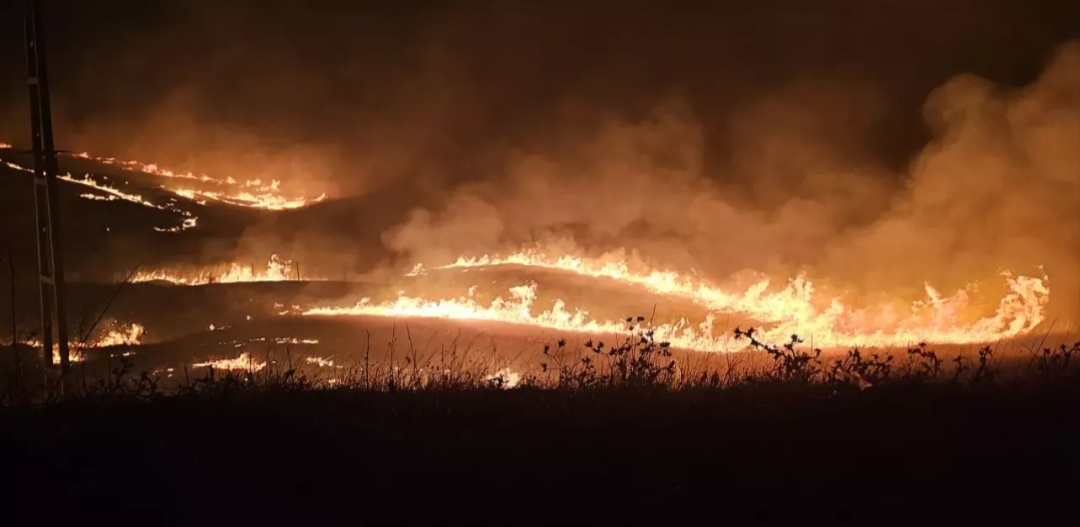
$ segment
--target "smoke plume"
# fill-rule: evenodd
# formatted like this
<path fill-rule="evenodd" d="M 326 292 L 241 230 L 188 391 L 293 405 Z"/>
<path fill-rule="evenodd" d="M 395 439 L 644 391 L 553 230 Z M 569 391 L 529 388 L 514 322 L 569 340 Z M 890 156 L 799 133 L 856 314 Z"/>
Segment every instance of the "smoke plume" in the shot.
<path fill-rule="evenodd" d="M 257 1 L 47 2 L 57 144 L 59 148 L 154 162 L 171 169 L 244 179 L 280 179 L 287 194 L 330 194 L 331 200 L 314 208 L 250 221 L 237 241 L 196 229 L 184 236 L 201 244 L 203 256 L 258 262 L 277 251 L 346 271 L 448 261 L 460 255 L 512 250 L 537 242 L 557 251 L 618 255 L 725 280 L 756 272 L 779 278 L 807 271 L 818 283 L 857 294 L 919 294 L 924 280 L 946 290 L 974 281 L 995 283 L 1000 270 L 1049 275 L 1053 314 L 1080 322 L 1080 42 L 1077 6 L 1063 0 L 825 1 L 735 5 L 625 2 L 568 9 L 555 2 L 362 3 Z M 24 78 L 13 72 L 0 88 L 0 140 L 16 143 L 27 136 Z M 18 13 L 6 5 L 0 15 L 3 71 L 23 71 Z M 118 258 L 137 242 L 113 242 L 107 257 Z"/>
<path fill-rule="evenodd" d="M 730 120 L 733 160 L 717 174 L 704 170 L 705 140 L 692 108 L 677 100 L 657 105 L 649 117 L 637 121 L 607 120 L 597 123 L 589 140 L 547 152 L 514 154 L 491 180 L 457 187 L 437 209 L 415 208 L 406 221 L 383 235 L 388 246 L 427 262 L 557 238 L 577 252 L 600 247 L 628 247 L 653 262 L 700 269 L 719 277 L 749 269 L 774 274 L 806 271 L 870 291 L 917 286 L 925 279 L 949 287 L 963 287 L 967 281 L 992 281 L 1001 270 L 1052 275 L 1056 314 L 1073 318 L 1080 309 L 1080 41 L 1061 46 L 1035 83 L 1013 91 L 973 75 L 959 75 L 929 94 L 922 113 L 934 136 L 901 173 L 893 173 L 864 156 L 859 120 L 877 117 L 874 100 L 853 98 L 844 86 L 802 82 L 749 104 Z"/>

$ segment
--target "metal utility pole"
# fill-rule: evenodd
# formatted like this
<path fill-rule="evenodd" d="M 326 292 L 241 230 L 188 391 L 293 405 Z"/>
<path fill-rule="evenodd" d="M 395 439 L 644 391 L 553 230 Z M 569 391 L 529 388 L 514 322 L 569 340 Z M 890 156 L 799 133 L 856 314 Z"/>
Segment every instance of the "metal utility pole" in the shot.
<path fill-rule="evenodd" d="M 54 145 L 41 5 L 39 0 L 28 0 L 25 15 L 25 35 L 27 59 L 29 96 L 31 116 L 32 151 L 34 159 L 34 183 L 42 327 L 41 337 L 43 358 L 47 366 L 53 365 L 52 353 L 54 334 L 59 348 L 61 374 L 67 374 L 69 367 L 69 347 L 59 226 L 58 192 L 56 178 L 58 170 L 57 157 Z"/>

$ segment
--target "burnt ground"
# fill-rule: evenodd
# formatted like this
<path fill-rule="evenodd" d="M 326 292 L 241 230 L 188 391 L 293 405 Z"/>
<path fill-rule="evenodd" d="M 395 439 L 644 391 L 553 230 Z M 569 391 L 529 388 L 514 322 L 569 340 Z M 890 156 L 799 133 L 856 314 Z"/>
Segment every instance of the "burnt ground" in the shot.
<path fill-rule="evenodd" d="M 8 411 L 0 416 L 0 448 L 8 453 L 5 472 L 12 485 L 0 498 L 0 509 L 17 519 L 9 525 L 104 521 L 160 525 L 226 524 L 411 523 L 649 522 L 718 523 L 753 517 L 815 516 L 880 522 L 882 518 L 1045 521 L 1052 513 L 1067 524 L 1078 517 L 1075 499 L 1080 488 L 1080 402 L 1075 386 L 971 389 L 926 386 L 833 394 L 823 390 L 750 387 L 704 392 L 631 392 L 459 391 L 383 394 L 338 391 L 165 398 L 156 402 L 77 402 L 28 413 Z"/>

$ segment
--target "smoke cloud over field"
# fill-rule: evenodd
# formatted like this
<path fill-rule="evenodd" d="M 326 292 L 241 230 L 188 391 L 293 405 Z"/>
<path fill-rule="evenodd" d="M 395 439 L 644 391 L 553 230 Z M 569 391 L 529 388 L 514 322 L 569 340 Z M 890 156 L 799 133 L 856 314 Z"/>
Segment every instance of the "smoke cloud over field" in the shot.
<path fill-rule="evenodd" d="M 842 86 L 804 82 L 746 105 L 730 122 L 734 162 L 720 178 L 704 174 L 705 139 L 690 107 L 675 102 L 657 106 L 650 117 L 634 122 L 611 120 L 598 125 L 596 135 L 555 154 L 519 154 L 494 180 L 457 187 L 439 209 L 414 209 L 407 221 L 384 236 L 389 246 L 431 260 L 566 235 L 572 226 L 577 246 L 587 248 L 605 244 L 635 248 L 655 261 L 674 262 L 722 275 L 752 268 L 774 274 L 810 270 L 874 290 L 927 280 L 962 287 L 966 281 L 991 279 L 1001 268 L 1039 275 L 1039 264 L 1055 277 L 1052 287 L 1062 293 L 1061 312 L 1076 313 L 1080 278 L 1080 41 L 1061 46 L 1035 83 L 1013 91 L 971 74 L 955 77 L 929 95 L 922 114 L 935 136 L 902 173 L 894 174 L 863 156 L 858 131 L 846 117 L 873 114 L 877 108 Z"/>
<path fill-rule="evenodd" d="M 355 203 L 282 236 L 280 223 L 250 229 L 240 246 L 255 255 L 301 239 L 314 258 L 367 259 L 369 251 L 411 261 L 442 264 L 460 255 L 517 249 L 528 242 L 590 255 L 618 249 L 658 266 L 697 270 L 720 280 L 749 269 L 782 278 L 801 271 L 858 291 L 909 291 L 927 280 L 946 290 L 974 281 L 996 283 L 999 270 L 1049 275 L 1054 313 L 1080 321 L 1080 52 L 1076 7 L 1068 2 L 950 0 L 937 2 L 837 0 L 767 8 L 672 5 L 663 10 L 637 1 L 574 10 L 536 2 L 362 8 L 308 1 L 306 11 L 285 2 L 97 2 L 55 2 L 52 12 L 57 136 L 61 147 L 158 162 L 171 168 L 244 178 L 281 179 L 286 189 L 313 195 L 323 192 Z M 4 129 L 25 137 L 22 80 L 13 75 L 0 112 Z M 3 63 L 19 64 L 18 43 L 8 37 Z M 96 10 L 107 12 L 98 26 L 79 22 Z"/>

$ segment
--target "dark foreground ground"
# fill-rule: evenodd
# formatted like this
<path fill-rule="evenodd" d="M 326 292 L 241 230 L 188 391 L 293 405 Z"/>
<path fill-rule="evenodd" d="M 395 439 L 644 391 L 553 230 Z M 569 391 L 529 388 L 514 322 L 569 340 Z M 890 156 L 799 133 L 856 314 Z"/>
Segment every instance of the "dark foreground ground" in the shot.
<path fill-rule="evenodd" d="M 962 388 L 892 386 L 833 394 L 833 388 L 742 387 L 673 393 L 664 391 L 435 390 L 394 394 L 351 391 L 261 392 L 170 397 L 155 401 L 75 402 L 32 411 L 5 410 L 0 435 L 9 466 L 1 510 L 15 520 L 7 525 L 139 523 L 143 525 L 284 524 L 442 523 L 469 520 L 490 523 L 566 522 L 721 523 L 748 516 L 823 515 L 828 518 L 858 517 L 876 524 L 903 516 L 923 521 L 946 517 L 1036 520 L 1055 513 L 1066 525 L 1078 518 L 1080 487 L 1080 398 L 1075 386 Z"/>

